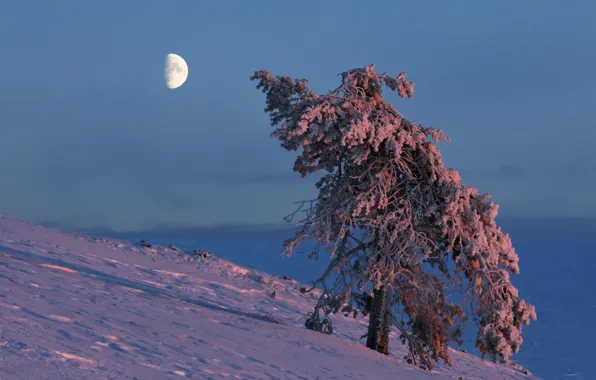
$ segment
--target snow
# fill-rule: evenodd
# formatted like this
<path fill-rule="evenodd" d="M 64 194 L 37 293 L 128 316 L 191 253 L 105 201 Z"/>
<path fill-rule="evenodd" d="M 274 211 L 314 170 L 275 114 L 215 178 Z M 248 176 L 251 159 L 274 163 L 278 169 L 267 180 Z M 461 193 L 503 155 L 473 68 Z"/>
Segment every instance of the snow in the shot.
<path fill-rule="evenodd" d="M 317 297 L 303 294 L 298 289 L 303 284 L 253 269 L 245 268 L 218 257 L 195 257 L 157 245 L 147 248 L 120 241 L 64 232 L 0 217 L 0 379 L 149 379 L 184 378 L 207 379 L 231 378 L 248 379 L 454 379 L 519 379 L 530 378 L 517 371 L 456 350 L 452 352 L 454 367 L 438 366 L 433 372 L 425 372 L 409 365 L 402 359 L 406 351 L 396 339 L 392 339 L 391 355 L 387 357 L 367 349 L 359 339 L 365 330 L 367 320 L 334 316 L 335 335 L 329 336 L 303 328 L 305 314 L 312 309 Z"/>

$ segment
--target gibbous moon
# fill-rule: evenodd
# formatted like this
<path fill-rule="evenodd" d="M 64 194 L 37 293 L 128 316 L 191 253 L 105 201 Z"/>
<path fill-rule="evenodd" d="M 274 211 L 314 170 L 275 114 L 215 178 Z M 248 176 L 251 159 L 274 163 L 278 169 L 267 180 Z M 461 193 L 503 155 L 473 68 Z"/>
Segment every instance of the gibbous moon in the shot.
<path fill-rule="evenodd" d="M 188 76 L 188 66 L 184 59 L 178 55 L 174 54 L 168 54 L 166 58 L 165 67 L 165 78 L 166 86 L 170 89 L 174 89 L 179 87 L 184 84 Z"/>

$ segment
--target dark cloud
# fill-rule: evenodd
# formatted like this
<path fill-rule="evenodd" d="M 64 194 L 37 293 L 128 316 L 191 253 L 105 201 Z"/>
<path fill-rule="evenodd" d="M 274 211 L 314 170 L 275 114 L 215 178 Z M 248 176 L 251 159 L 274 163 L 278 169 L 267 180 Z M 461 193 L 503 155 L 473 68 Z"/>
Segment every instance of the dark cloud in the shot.
<path fill-rule="evenodd" d="M 217 238 L 250 237 L 256 239 L 264 238 L 269 239 L 277 239 L 281 242 L 291 236 L 297 231 L 297 227 L 284 223 L 271 223 L 267 224 L 225 224 L 202 227 L 174 227 L 166 225 L 161 225 L 150 229 L 116 230 L 108 226 L 97 226 L 77 230 L 83 233 L 120 238 L 126 238 L 132 236 L 145 236 L 179 238 L 195 237 L 200 238 Z M 557 218 L 497 217 L 497 223 L 505 232 L 510 234 L 514 240 L 518 238 L 526 239 L 530 237 L 539 237 L 543 239 L 558 238 L 594 239 L 596 235 L 596 218 Z M 47 222 L 42 225 L 57 228 L 65 227 L 61 222 Z"/>
<path fill-rule="evenodd" d="M 494 168 L 485 168 L 481 169 L 477 168 L 466 168 L 461 170 L 461 175 L 465 176 L 469 176 L 475 178 L 487 178 L 503 180 L 516 179 L 527 177 L 531 172 L 527 169 L 522 167 L 510 165 L 504 165 Z"/>
<path fill-rule="evenodd" d="M 265 183 L 288 182 L 296 182 L 300 181 L 315 182 L 322 177 L 321 175 L 316 173 L 307 176 L 303 178 L 298 173 L 291 171 L 286 172 L 270 173 L 250 176 L 246 178 L 249 182 L 258 183 Z"/>
<path fill-rule="evenodd" d="M 294 181 L 300 177 L 299 174 L 292 172 L 285 173 L 272 173 L 257 175 L 248 178 L 248 181 L 258 183 L 267 183 L 283 181 Z"/>

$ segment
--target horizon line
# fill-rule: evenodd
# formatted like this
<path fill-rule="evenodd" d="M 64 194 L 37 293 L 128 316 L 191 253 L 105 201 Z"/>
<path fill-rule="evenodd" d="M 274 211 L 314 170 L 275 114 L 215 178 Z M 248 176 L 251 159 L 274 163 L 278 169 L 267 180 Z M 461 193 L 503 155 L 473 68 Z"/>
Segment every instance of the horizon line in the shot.
<path fill-rule="evenodd" d="M 278 223 L 226 223 L 214 225 L 179 226 L 170 226 L 166 225 L 134 229 L 119 229 L 106 226 L 84 227 L 69 227 L 67 223 L 47 221 L 38 224 L 43 226 L 80 233 L 92 234 L 123 235 L 148 234 L 153 235 L 186 235 L 198 233 L 261 233 L 284 232 L 300 228 L 295 224 L 282 222 Z M 583 230 L 587 228 L 596 234 L 596 217 L 544 217 L 522 216 L 513 216 L 509 217 L 497 217 L 497 225 L 501 227 L 506 231 L 512 228 L 516 230 L 535 230 L 535 232 L 557 229 L 561 232 L 572 230 Z"/>

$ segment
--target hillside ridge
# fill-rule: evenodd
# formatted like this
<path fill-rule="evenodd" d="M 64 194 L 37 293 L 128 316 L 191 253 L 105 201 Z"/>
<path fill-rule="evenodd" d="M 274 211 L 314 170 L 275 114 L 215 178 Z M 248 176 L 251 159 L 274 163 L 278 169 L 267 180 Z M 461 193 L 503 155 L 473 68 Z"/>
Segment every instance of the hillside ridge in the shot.
<path fill-rule="evenodd" d="M 330 336 L 307 330 L 303 326 L 306 313 L 312 310 L 317 294 L 304 294 L 299 290 L 303 285 L 293 280 L 242 267 L 213 255 L 199 255 L 164 246 L 143 247 L 133 243 L 57 230 L 0 216 L 0 379 L 149 379 L 182 378 L 214 379 L 225 378 L 258 379 L 280 378 L 287 379 L 380 379 L 393 378 L 426 379 L 523 379 L 530 378 L 513 369 L 483 361 L 477 357 L 453 350 L 453 368 L 438 365 L 436 371 L 426 372 L 404 363 L 405 348 L 394 338 L 390 357 L 368 350 L 359 339 L 366 327 L 367 320 L 347 318 L 340 314 L 333 317 L 337 333 Z"/>

